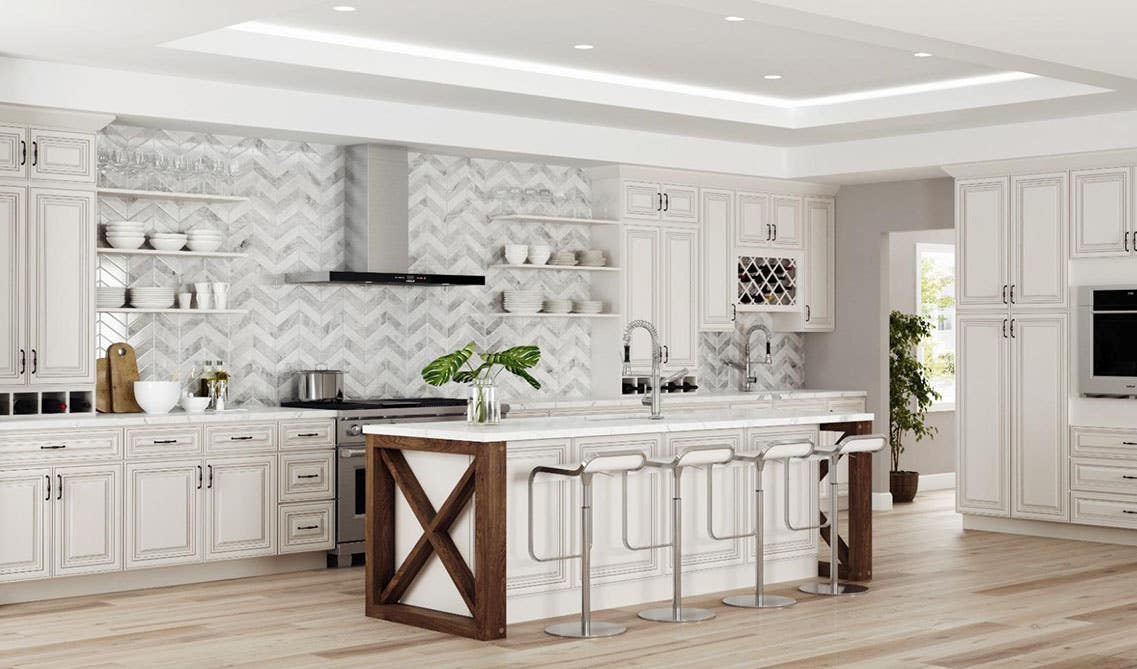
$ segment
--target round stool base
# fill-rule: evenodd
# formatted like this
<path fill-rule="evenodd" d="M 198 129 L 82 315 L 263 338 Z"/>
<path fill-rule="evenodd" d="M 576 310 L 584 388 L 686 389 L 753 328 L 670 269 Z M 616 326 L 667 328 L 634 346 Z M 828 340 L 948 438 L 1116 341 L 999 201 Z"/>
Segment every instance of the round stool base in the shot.
<path fill-rule="evenodd" d="M 836 586 L 836 592 L 833 587 L 829 582 L 816 582 L 805 584 L 798 587 L 801 592 L 818 595 L 829 596 L 856 595 L 868 591 L 867 587 L 862 585 L 841 583 Z"/>
<path fill-rule="evenodd" d="M 699 622 L 715 618 L 715 613 L 706 609 L 687 607 L 682 607 L 676 612 L 670 607 L 661 607 L 642 611 L 637 615 L 643 619 L 656 622 L 677 623 L 684 623 Z"/>
<path fill-rule="evenodd" d="M 590 622 L 590 629 L 587 634 L 583 632 L 581 623 L 578 621 L 554 624 L 545 628 L 545 633 L 553 636 L 575 638 L 599 638 L 616 636 L 625 633 L 627 628 L 623 625 L 603 622 Z"/>
<path fill-rule="evenodd" d="M 764 608 L 781 608 L 791 606 L 796 604 L 796 600 L 788 597 L 773 595 L 761 595 L 749 594 L 747 595 L 738 595 L 726 597 L 722 600 L 724 604 L 734 607 L 766 609 Z"/>

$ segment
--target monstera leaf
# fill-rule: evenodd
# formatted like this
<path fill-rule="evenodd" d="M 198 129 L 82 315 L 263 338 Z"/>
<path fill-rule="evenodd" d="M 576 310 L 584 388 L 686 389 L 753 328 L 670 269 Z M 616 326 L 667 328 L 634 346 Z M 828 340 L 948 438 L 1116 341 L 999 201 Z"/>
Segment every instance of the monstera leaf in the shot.
<path fill-rule="evenodd" d="M 516 346 L 502 351 L 478 354 L 483 362 L 475 368 L 469 362 L 475 352 L 473 342 L 458 351 L 439 357 L 422 369 L 422 377 L 430 385 L 440 386 L 450 381 L 458 383 L 468 383 L 492 374 L 495 367 L 500 367 L 523 379 L 535 389 L 540 389 L 541 383 L 527 371 L 539 363 L 541 354 L 537 346 L 530 345 Z"/>
<path fill-rule="evenodd" d="M 524 345 L 510 348 L 500 352 L 487 354 L 482 356 L 487 364 L 499 364 L 507 370 L 523 379 L 535 389 L 540 389 L 541 383 L 530 375 L 527 370 L 539 363 L 541 354 L 538 346 Z"/>
<path fill-rule="evenodd" d="M 469 360 L 475 351 L 473 342 L 454 352 L 442 356 L 430 362 L 421 372 L 422 377 L 429 385 L 440 386 L 452 380 L 462 382 L 457 376 L 471 373 L 460 369 L 469 362 Z"/>

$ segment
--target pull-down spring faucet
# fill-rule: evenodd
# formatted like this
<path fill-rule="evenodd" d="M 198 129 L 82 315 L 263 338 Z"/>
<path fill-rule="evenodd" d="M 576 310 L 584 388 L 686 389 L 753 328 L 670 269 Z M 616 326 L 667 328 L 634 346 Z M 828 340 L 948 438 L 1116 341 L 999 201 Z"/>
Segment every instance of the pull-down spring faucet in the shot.
<path fill-rule="evenodd" d="M 764 346 L 765 352 L 761 364 L 772 365 L 771 342 L 771 334 L 768 328 L 761 324 L 756 324 L 747 329 L 745 334 L 744 359 L 742 363 L 730 361 L 726 364 L 743 372 L 742 391 L 750 392 L 752 384 L 758 382 L 751 365 L 758 364 L 752 357 L 751 342 L 754 332 L 759 331 L 764 335 Z"/>

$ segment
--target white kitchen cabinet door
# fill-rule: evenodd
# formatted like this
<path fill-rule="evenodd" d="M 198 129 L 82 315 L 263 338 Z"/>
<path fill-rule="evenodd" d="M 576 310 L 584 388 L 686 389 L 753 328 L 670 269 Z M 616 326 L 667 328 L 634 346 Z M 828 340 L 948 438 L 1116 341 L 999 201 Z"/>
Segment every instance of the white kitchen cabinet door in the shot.
<path fill-rule="evenodd" d="M 24 342 L 26 306 L 24 300 L 25 253 L 26 243 L 25 209 L 27 190 L 21 187 L 0 187 L 0 386 L 21 385 L 25 383 L 27 354 Z"/>
<path fill-rule="evenodd" d="M 765 465 L 763 475 L 764 503 L 763 531 L 766 556 L 771 556 L 804 551 L 816 551 L 818 530 L 792 530 L 786 526 L 785 463 L 771 462 Z M 790 519 L 796 526 L 815 525 L 818 518 L 818 465 L 809 461 L 790 462 Z M 802 439 L 818 444 L 819 435 L 817 430 L 776 429 L 772 430 L 750 430 L 747 451 L 758 451 L 770 442 Z M 749 466 L 746 482 L 747 498 L 747 527 L 753 527 L 753 514 L 754 466 Z M 751 540 L 746 551 L 752 559 L 755 555 L 755 543 Z"/>
<path fill-rule="evenodd" d="M 31 188 L 29 192 L 29 222 L 28 285 L 30 345 L 28 364 L 31 384 L 94 383 L 94 341 L 95 195 L 88 192 Z"/>
<path fill-rule="evenodd" d="M 1134 229 L 1131 219 L 1132 215 L 1131 170 L 1128 166 L 1113 168 L 1081 170 L 1072 171 L 1070 177 L 1072 185 L 1073 247 L 1072 257 L 1124 256 L 1133 250 L 1133 240 L 1129 238 L 1130 231 Z"/>
<path fill-rule="evenodd" d="M 700 260 L 700 306 L 699 330 L 733 331 L 734 327 L 732 307 L 735 287 L 731 233 L 734 194 L 727 190 L 703 189 L 701 193 Z"/>
<path fill-rule="evenodd" d="M 773 195 L 771 200 L 772 246 L 779 248 L 794 249 L 801 249 L 803 245 L 802 233 L 803 223 L 803 198 L 796 196 Z"/>
<path fill-rule="evenodd" d="M 697 365 L 698 349 L 697 321 L 698 317 L 697 269 L 699 264 L 697 231 L 691 229 L 665 228 L 662 233 L 663 256 L 661 260 L 664 290 L 660 307 L 662 314 L 662 343 L 665 347 L 665 364 L 670 370 L 686 367 L 693 372 Z"/>
<path fill-rule="evenodd" d="M 202 544 L 202 500 L 204 485 L 204 466 L 201 460 L 183 460 L 126 465 L 124 489 L 126 568 L 138 568 L 202 562 L 204 555 Z"/>
<path fill-rule="evenodd" d="M 765 193 L 737 193 L 736 207 L 735 244 L 741 246 L 768 246 L 773 233 L 770 218 L 770 196 Z"/>
<path fill-rule="evenodd" d="M 572 467 L 574 459 L 571 439 L 535 441 L 511 445 L 506 454 L 507 493 L 514 493 L 507 501 L 507 534 L 506 587 L 509 594 L 552 591 L 572 587 L 573 561 L 536 562 L 530 557 L 528 549 L 529 500 L 514 492 L 525 490 L 530 472 L 535 467 L 544 465 Z M 580 511 L 578 501 L 580 478 L 540 474 L 534 482 L 534 549 L 540 557 L 575 553 L 580 529 Z"/>
<path fill-rule="evenodd" d="M 30 178 L 57 181 L 95 183 L 95 138 L 93 134 L 32 128 L 29 133 L 28 164 Z"/>
<path fill-rule="evenodd" d="M 833 198 L 808 198 L 805 203 L 806 213 L 806 268 L 805 300 L 802 330 L 809 332 L 832 332 L 835 327 L 835 204 Z"/>
<path fill-rule="evenodd" d="M 1009 302 L 1017 307 L 1065 308 L 1067 304 L 1068 227 L 1067 216 L 1067 174 L 1057 173 L 1012 177 L 1012 226 L 1011 247 L 1012 251 Z"/>
<path fill-rule="evenodd" d="M 276 457 L 272 455 L 255 457 L 207 459 L 206 464 L 207 492 L 205 501 L 206 531 L 206 560 L 239 558 L 274 554 L 276 550 Z"/>
<path fill-rule="evenodd" d="M 663 204 L 661 212 L 661 218 L 664 222 L 683 223 L 694 223 L 699 221 L 698 212 L 699 204 L 698 187 L 663 183 L 660 188 L 663 198 Z"/>
<path fill-rule="evenodd" d="M 122 544 L 122 465 L 93 465 L 55 468 L 53 474 L 56 488 L 52 491 L 55 497 L 53 525 L 54 535 L 54 576 L 120 571 L 123 567 Z"/>
<path fill-rule="evenodd" d="M 624 203 L 623 217 L 631 219 L 656 220 L 660 219 L 662 207 L 662 194 L 658 183 L 631 181 L 623 181 Z"/>
<path fill-rule="evenodd" d="M 51 482 L 51 470 L 47 468 L 0 471 L 0 538 L 0 582 L 46 578 L 50 575 L 51 564 L 49 559 L 51 507 L 53 501 L 48 499 Z"/>
<path fill-rule="evenodd" d="M 1063 314 L 1015 314 L 1011 323 L 1011 364 L 1012 412 L 1011 437 L 1013 494 L 1011 517 L 1046 520 L 1068 520 L 1067 459 L 1068 444 L 1067 413 L 1068 394 L 1067 379 L 1067 316 Z"/>
<path fill-rule="evenodd" d="M 707 526 L 708 510 L 708 486 L 707 473 L 704 468 L 685 468 L 682 473 L 683 515 L 681 526 L 684 572 L 744 563 L 746 559 L 745 539 L 719 541 L 710 537 Z M 741 534 L 747 531 L 746 508 L 753 486 L 747 486 L 747 470 L 753 466 L 748 465 L 716 466 L 712 469 L 715 532 L 721 536 Z M 739 432 L 703 433 L 696 437 L 670 438 L 670 452 L 677 455 L 693 447 L 728 447 L 742 452 L 744 433 Z M 675 568 L 668 550 L 666 563 L 670 571 Z M 670 512 L 670 506 L 661 500 L 662 506 Z M 665 482 L 666 489 L 670 494 L 671 482 Z M 669 500 L 671 495 L 664 495 Z"/>
<path fill-rule="evenodd" d="M 635 320 L 645 320 L 659 327 L 660 271 L 659 262 L 660 232 L 659 227 L 629 226 L 624 227 L 624 309 L 625 323 Z M 632 333 L 630 358 L 634 371 L 649 369 L 651 362 L 650 337 L 640 328 Z"/>
<path fill-rule="evenodd" d="M 25 129 L 21 127 L 0 125 L 0 177 L 15 178 L 23 178 L 25 175 L 27 159 L 27 146 Z"/>
<path fill-rule="evenodd" d="M 956 291 L 958 308 L 1003 308 L 1008 302 L 1009 279 L 1008 256 L 1009 233 L 1007 195 L 1009 185 L 1007 178 L 956 180 L 956 214 L 957 252 Z"/>
<path fill-rule="evenodd" d="M 1010 479 L 1009 435 L 1010 409 L 1008 359 L 1009 355 L 1008 318 L 995 314 L 980 315 L 958 315 L 957 320 L 957 373 L 956 412 L 958 443 L 957 466 L 957 511 L 986 515 L 1008 516 L 1011 510 L 1008 490 Z M 1054 365 L 1057 361 L 1049 360 L 1036 363 Z"/>

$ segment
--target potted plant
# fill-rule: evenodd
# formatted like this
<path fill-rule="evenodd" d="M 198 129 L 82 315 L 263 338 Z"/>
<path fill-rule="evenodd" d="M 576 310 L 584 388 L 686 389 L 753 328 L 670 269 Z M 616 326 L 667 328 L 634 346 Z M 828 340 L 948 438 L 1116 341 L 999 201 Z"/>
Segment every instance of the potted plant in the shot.
<path fill-rule="evenodd" d="M 435 359 L 422 369 L 421 376 L 429 385 L 440 386 L 450 381 L 469 384 L 467 419 L 468 423 L 492 425 L 500 422 L 501 414 L 495 381 L 502 371 L 508 371 L 524 380 L 535 389 L 540 389 L 541 383 L 527 372 L 540 361 L 540 351 L 537 346 L 529 345 L 517 346 L 497 352 L 476 353 L 483 362 L 475 368 L 470 359 L 476 354 L 473 341 L 460 349 Z"/>
<path fill-rule="evenodd" d="M 932 334 L 932 322 L 921 316 L 892 310 L 890 317 L 889 387 L 890 393 L 889 418 L 889 439 L 891 455 L 890 489 L 894 502 L 911 502 L 918 491 L 919 472 L 900 470 L 899 459 L 905 449 L 903 439 L 908 432 L 918 441 L 935 435 L 937 430 L 925 424 L 927 409 L 941 396 L 932 386 L 926 369 L 918 355 L 918 345 Z"/>

